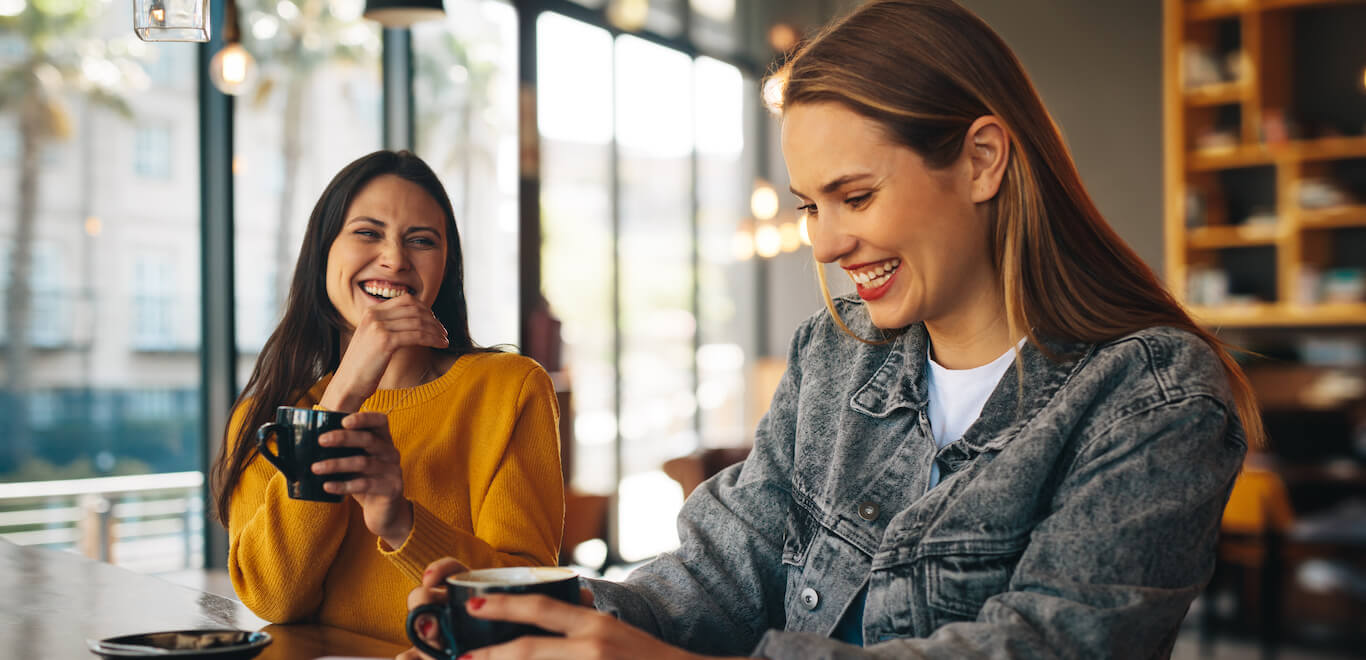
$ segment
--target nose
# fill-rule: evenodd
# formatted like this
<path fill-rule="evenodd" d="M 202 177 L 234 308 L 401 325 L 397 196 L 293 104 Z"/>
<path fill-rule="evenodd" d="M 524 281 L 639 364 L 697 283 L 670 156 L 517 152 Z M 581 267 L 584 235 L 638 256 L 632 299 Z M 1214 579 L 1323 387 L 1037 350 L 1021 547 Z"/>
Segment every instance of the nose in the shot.
<path fill-rule="evenodd" d="M 835 218 L 827 216 L 829 218 L 809 219 L 807 224 L 808 234 L 812 244 L 813 256 L 819 263 L 832 263 L 854 250 L 858 244 L 857 239 L 847 232 Z"/>
<path fill-rule="evenodd" d="M 379 262 L 380 266 L 396 271 L 400 272 L 407 269 L 409 265 L 409 257 L 404 245 L 401 240 L 391 240 L 383 242 L 379 258 Z"/>

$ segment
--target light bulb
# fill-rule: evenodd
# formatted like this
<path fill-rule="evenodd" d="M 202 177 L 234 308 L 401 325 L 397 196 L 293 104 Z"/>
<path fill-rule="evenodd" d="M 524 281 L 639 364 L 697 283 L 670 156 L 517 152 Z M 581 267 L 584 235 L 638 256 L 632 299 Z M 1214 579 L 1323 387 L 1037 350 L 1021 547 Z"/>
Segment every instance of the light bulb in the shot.
<path fill-rule="evenodd" d="M 165 8 L 158 6 L 151 9 L 150 14 L 155 25 L 163 25 L 165 22 Z"/>
<path fill-rule="evenodd" d="M 778 255 L 781 251 L 782 245 L 782 238 L 779 229 L 771 224 L 763 224 L 756 230 L 755 239 L 755 246 L 756 252 L 760 257 L 767 258 L 771 258 Z"/>
<path fill-rule="evenodd" d="M 650 9 L 648 0 L 613 0 L 607 9 L 607 19 L 618 28 L 625 31 L 637 31 L 645 25 Z"/>
<path fill-rule="evenodd" d="M 759 220 L 770 220 L 776 216 L 779 209 L 779 200 L 776 190 L 768 183 L 760 180 L 755 186 L 751 196 L 751 211 L 754 217 Z"/>
<path fill-rule="evenodd" d="M 754 257 L 755 251 L 755 244 L 754 237 L 747 229 L 738 229 L 732 238 L 732 256 L 738 261 L 745 261 Z"/>
<path fill-rule="evenodd" d="M 793 222 L 785 222 L 779 226 L 781 242 L 781 250 L 784 252 L 793 252 L 800 248 L 802 244 L 797 224 Z"/>
<path fill-rule="evenodd" d="M 213 56 L 210 65 L 211 80 L 216 88 L 226 95 L 238 95 L 248 87 L 255 77 L 255 62 L 250 53 L 239 43 L 234 42 L 228 44 Z"/>

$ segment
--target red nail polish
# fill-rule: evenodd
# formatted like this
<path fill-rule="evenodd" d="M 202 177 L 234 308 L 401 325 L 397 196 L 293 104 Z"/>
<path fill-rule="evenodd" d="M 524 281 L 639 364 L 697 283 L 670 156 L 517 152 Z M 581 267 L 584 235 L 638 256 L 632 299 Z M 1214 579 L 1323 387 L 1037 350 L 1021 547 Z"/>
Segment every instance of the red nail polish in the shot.
<path fill-rule="evenodd" d="M 420 635 L 423 637 L 429 637 L 432 629 L 433 622 L 429 620 L 424 620 L 419 623 L 420 631 Z"/>
<path fill-rule="evenodd" d="M 459 657 L 458 660 L 472 660 L 473 655 L 468 653 Z"/>
<path fill-rule="evenodd" d="M 475 597 L 468 600 L 469 609 L 474 610 L 478 610 L 486 603 L 486 599 L 481 597 Z"/>

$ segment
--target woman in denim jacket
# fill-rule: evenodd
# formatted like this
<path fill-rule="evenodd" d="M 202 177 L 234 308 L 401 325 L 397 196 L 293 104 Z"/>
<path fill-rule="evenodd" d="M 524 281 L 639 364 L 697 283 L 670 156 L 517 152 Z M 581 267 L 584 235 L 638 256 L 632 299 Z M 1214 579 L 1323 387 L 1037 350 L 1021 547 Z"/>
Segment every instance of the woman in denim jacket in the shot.
<path fill-rule="evenodd" d="M 533 597 L 493 596 L 466 604 L 473 616 L 535 623 L 567 637 L 530 637 L 473 652 L 472 658 L 680 658 L 703 654 L 798 658 L 933 657 L 1146 658 L 1167 656 L 1189 604 L 1211 575 L 1219 518 L 1248 443 L 1263 433 L 1248 381 L 1217 339 L 1197 326 L 1103 219 L 1086 193 L 1057 129 L 1011 51 L 980 19 L 948 0 L 887 0 L 867 4 L 806 43 L 771 80 L 766 101 L 782 116 L 782 145 L 793 188 L 807 216 L 815 258 L 842 267 L 856 283 L 858 296 L 834 301 L 796 330 L 787 369 L 747 461 L 722 472 L 692 493 L 678 519 L 681 547 L 638 569 L 623 583 L 588 581 L 594 610 Z M 458 566 L 438 562 L 409 602 L 440 597 L 431 589 Z"/>

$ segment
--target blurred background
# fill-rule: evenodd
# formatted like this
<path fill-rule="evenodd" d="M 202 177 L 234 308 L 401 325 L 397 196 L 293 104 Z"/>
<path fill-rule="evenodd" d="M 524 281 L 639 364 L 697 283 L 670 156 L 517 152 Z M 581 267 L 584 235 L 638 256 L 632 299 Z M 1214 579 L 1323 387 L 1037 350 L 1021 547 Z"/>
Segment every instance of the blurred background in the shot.
<path fill-rule="evenodd" d="M 822 305 L 804 229 L 789 195 L 774 122 L 759 103 L 762 78 L 803 35 L 858 3 L 839 0 L 444 0 L 444 15 L 401 29 L 365 19 L 366 0 L 244 0 L 213 2 L 213 39 L 207 44 L 145 43 L 132 34 L 129 0 L 0 0 L 0 419 L 0 536 L 14 543 L 63 549 L 226 593 L 224 533 L 206 514 L 204 474 L 221 438 L 229 406 L 276 322 L 310 208 L 333 173 L 358 156 L 379 148 L 410 148 L 436 168 L 453 200 L 462 236 L 473 337 L 483 345 L 509 344 L 543 362 L 559 389 L 568 495 L 564 563 L 612 577 L 677 544 L 673 516 L 696 483 L 743 456 L 782 371 L 791 330 Z M 1065 134 L 1091 193 L 1106 216 L 1199 318 L 1239 347 L 1266 411 L 1272 445 L 1251 455 L 1227 513 L 1215 580 L 1191 612 L 1177 655 L 1338 657 L 1366 649 L 1366 42 L 1366 1 L 1322 0 L 962 0 L 1000 32 L 1020 56 Z"/>

